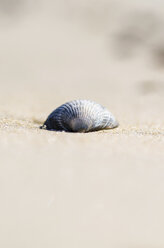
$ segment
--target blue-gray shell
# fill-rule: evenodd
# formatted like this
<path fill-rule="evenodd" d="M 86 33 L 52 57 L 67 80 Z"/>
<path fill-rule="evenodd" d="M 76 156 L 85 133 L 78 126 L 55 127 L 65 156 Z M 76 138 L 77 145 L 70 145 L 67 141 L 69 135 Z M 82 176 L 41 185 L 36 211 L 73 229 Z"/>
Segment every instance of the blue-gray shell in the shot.
<path fill-rule="evenodd" d="M 114 116 L 105 108 L 99 104 L 89 100 L 75 100 L 66 103 L 62 105 L 53 111 L 48 117 L 43 126 L 44 127 L 48 130 L 64 131 L 71 132 L 88 132 L 101 130 L 106 129 L 114 128 L 118 126 L 118 123 Z"/>

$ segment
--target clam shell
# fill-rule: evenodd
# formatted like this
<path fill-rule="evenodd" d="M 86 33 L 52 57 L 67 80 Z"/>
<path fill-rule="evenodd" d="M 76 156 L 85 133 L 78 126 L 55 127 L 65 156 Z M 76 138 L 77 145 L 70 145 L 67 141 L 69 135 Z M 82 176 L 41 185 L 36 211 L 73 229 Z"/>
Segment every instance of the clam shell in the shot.
<path fill-rule="evenodd" d="M 113 115 L 105 108 L 99 104 L 89 100 L 76 100 L 65 103 L 53 111 L 48 117 L 43 126 L 44 127 L 48 130 L 62 131 L 73 132 L 87 132 L 96 131 L 104 129 L 108 129 L 117 127 L 119 125 L 117 121 Z"/>

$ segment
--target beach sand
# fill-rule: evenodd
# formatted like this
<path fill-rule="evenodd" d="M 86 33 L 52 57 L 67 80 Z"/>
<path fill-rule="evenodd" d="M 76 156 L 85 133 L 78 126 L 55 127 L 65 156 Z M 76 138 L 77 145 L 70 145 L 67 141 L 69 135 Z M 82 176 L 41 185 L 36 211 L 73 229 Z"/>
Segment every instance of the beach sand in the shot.
<path fill-rule="evenodd" d="M 63 0 L 49 1 L 4 1 L 0 0 L 0 27 L 1 31 L 0 62 L 0 81 L 1 85 L 0 98 L 0 239 L 0 247 L 7 248 L 49 248 L 53 247 L 62 248 L 164 248 L 164 242 L 164 196 L 164 117 L 163 113 L 164 105 L 164 59 L 163 10 L 164 4 L 160 1 L 108 1 L 84 0 L 76 1 L 72 0 L 67 3 Z M 121 125 L 115 129 L 83 134 L 46 131 L 39 128 L 53 109 L 72 99 L 88 99 L 93 100 L 107 107 L 116 117 Z"/>

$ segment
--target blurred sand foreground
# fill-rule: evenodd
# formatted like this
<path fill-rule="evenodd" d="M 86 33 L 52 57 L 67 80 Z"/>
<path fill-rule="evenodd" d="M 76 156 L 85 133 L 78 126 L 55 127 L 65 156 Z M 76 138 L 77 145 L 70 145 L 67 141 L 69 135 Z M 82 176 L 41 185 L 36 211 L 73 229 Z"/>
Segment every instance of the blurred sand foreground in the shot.
<path fill-rule="evenodd" d="M 163 113 L 164 105 L 164 39 L 163 28 L 164 4 L 162 0 L 129 1 L 113 0 L 72 0 L 68 1 L 60 0 L 51 1 L 39 0 L 35 1 L 19 0 L 0 0 L 0 81 L 1 85 L 0 100 L 0 247 L 5 248 L 118 248 L 164 248 L 164 117 Z M 113 130 L 84 134 L 59 133 L 40 130 L 39 126 L 53 109 L 67 101 L 80 98 L 93 100 L 105 106 L 116 116 L 120 123 L 120 127 Z"/>

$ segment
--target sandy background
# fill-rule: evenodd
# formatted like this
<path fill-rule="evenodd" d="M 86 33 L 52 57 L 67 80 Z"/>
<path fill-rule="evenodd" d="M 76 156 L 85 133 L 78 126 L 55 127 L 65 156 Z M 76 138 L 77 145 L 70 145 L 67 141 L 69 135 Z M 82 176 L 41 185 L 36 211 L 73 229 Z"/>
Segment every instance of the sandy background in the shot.
<path fill-rule="evenodd" d="M 68 1 L 60 0 L 53 1 L 49 0 L 0 0 L 0 160 L 0 247 L 7 248 L 55 248 L 155 248 L 164 248 L 164 117 L 163 113 L 164 105 L 164 4 L 162 0 L 131 1 L 127 0 L 72 0 Z M 77 98 L 93 100 L 107 107 L 117 118 L 120 123 L 120 127 L 113 130 L 84 134 L 59 133 L 40 130 L 39 127 L 53 109 L 65 102 Z"/>

